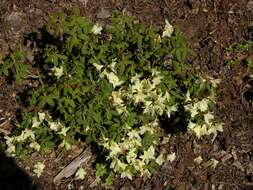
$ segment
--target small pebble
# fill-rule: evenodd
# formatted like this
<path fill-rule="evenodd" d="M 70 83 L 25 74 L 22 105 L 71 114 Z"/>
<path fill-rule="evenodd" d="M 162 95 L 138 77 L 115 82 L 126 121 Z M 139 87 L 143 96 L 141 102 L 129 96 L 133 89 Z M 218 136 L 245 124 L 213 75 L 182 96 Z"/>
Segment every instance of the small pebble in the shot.
<path fill-rule="evenodd" d="M 97 17 L 99 19 L 104 19 L 112 17 L 111 16 L 111 14 L 109 10 L 103 8 L 98 12 Z"/>

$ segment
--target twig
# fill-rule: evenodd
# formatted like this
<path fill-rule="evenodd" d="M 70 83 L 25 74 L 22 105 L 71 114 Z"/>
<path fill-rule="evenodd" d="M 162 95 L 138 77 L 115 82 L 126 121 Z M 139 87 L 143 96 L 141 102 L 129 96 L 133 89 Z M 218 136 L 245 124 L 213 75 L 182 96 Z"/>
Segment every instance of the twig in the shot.
<path fill-rule="evenodd" d="M 10 133 L 10 131 L 3 129 L 1 127 L 5 125 L 10 121 L 8 120 L 7 120 L 2 123 L 0 125 L 0 133 L 3 133 L 5 135 L 9 135 Z"/>
<path fill-rule="evenodd" d="M 81 164 L 90 160 L 91 156 L 92 156 L 90 147 L 88 147 L 76 158 L 73 161 L 60 171 L 60 173 L 54 177 L 53 181 L 56 185 L 57 184 L 61 181 L 62 178 L 67 178 L 74 174 L 78 168 L 79 168 Z"/>

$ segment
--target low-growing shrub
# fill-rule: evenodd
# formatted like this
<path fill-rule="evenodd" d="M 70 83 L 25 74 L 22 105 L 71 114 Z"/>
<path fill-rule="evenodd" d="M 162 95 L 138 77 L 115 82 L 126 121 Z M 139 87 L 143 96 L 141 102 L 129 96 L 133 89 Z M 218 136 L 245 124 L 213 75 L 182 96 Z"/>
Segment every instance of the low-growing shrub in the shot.
<path fill-rule="evenodd" d="M 96 164 L 96 175 L 108 184 L 112 184 L 115 174 L 131 179 L 136 175 L 145 175 L 150 176 L 153 171 L 167 160 L 173 160 L 176 156 L 172 153 L 159 151 L 158 146 L 171 127 L 183 125 L 199 137 L 211 134 L 217 135 L 217 131 L 222 131 L 222 125 L 215 121 L 212 110 L 214 102 L 215 88 L 219 81 L 202 76 L 193 69 L 192 65 L 185 63 L 186 57 L 190 51 L 179 30 L 174 28 L 166 21 L 164 31 L 138 23 L 132 18 L 116 11 L 112 16 L 112 22 L 110 26 L 93 25 L 84 18 L 72 12 L 68 14 L 57 14 L 50 17 L 45 29 L 52 38 L 43 50 L 43 59 L 37 64 L 41 72 L 32 80 L 38 80 L 39 84 L 37 87 L 29 87 L 21 96 L 27 98 L 23 101 L 21 122 L 10 135 L 6 136 L 7 152 L 17 156 L 28 155 L 35 151 L 44 152 L 57 147 L 64 147 L 68 150 L 78 140 L 82 140 L 99 148 L 101 157 Z M 18 71 L 14 59 L 5 59 L 0 68 L 2 74 L 8 75 L 8 70 L 13 71 L 18 81 L 23 75 L 23 70 Z"/>

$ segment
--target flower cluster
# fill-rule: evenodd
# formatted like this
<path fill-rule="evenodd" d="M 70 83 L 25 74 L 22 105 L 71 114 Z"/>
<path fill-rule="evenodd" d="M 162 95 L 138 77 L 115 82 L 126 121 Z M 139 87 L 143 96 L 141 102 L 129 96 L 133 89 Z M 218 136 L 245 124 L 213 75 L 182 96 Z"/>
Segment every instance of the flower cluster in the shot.
<path fill-rule="evenodd" d="M 107 138 L 104 138 L 101 144 L 109 153 L 107 160 L 111 161 L 110 167 L 113 171 L 121 174 L 121 177 L 126 177 L 132 179 L 133 175 L 137 173 L 148 176 L 151 174 L 148 168 L 149 165 L 152 161 L 158 165 L 162 165 L 166 160 L 167 155 L 165 154 L 159 153 L 155 151 L 155 147 L 159 142 L 159 138 L 153 138 L 151 143 L 150 141 L 150 146 L 143 150 L 143 140 L 145 135 L 150 135 L 155 137 L 158 132 L 158 127 L 159 125 L 157 120 L 152 122 L 147 125 L 142 126 L 138 129 L 128 130 L 127 135 L 124 137 L 117 143 L 114 141 Z M 173 161 L 175 159 L 175 154 L 173 154 L 174 158 L 173 160 L 171 160 L 171 155 L 168 155 L 168 160 Z"/>
<path fill-rule="evenodd" d="M 188 129 L 192 132 L 199 138 L 204 135 L 209 135 L 213 134 L 213 141 L 216 137 L 218 132 L 222 132 L 223 130 L 223 124 L 221 123 L 216 122 L 214 117 L 213 112 L 209 111 L 209 107 L 212 103 L 212 102 L 211 98 L 204 98 L 200 101 L 195 99 L 193 100 L 192 101 L 188 94 L 187 102 L 184 109 L 190 113 L 190 120 L 188 125 Z"/>
<path fill-rule="evenodd" d="M 61 139 L 63 139 L 61 146 L 63 146 L 68 149 L 70 148 L 70 144 L 63 138 L 67 136 L 67 131 L 68 133 L 69 128 L 64 127 L 59 121 L 52 121 L 52 117 L 50 115 L 43 112 L 39 112 L 37 117 L 36 115 L 32 118 L 31 127 L 30 129 L 27 128 L 22 131 L 20 135 L 13 136 L 9 137 L 10 136 L 5 136 L 7 147 L 7 152 L 13 155 L 14 157 L 16 150 L 17 143 L 18 144 L 24 144 L 24 145 L 28 143 L 29 146 L 26 148 L 30 148 L 39 152 L 41 148 L 41 147 L 40 143 L 36 141 L 36 129 L 38 129 L 43 126 L 47 126 L 47 129 L 52 132 L 58 135 L 64 137 Z"/>

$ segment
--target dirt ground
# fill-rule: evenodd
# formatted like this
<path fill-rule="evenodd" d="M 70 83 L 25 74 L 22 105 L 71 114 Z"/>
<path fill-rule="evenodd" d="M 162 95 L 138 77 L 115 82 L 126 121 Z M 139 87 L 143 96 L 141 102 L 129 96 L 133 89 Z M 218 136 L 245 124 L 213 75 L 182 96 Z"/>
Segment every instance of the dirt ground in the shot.
<path fill-rule="evenodd" d="M 232 44 L 249 40 L 253 40 L 253 1 L 240 0 L 109 0 L 0 0 L 0 52 L 7 54 L 13 50 L 17 45 L 24 44 L 29 48 L 37 45 L 25 40 L 26 33 L 35 32 L 46 23 L 48 17 L 51 13 L 62 11 L 72 3 L 80 6 L 81 14 L 90 20 L 97 22 L 107 22 L 113 10 L 125 11 L 148 25 L 152 25 L 162 28 L 166 18 L 175 26 L 179 27 L 188 41 L 190 47 L 194 50 L 195 54 L 190 57 L 188 61 L 203 74 L 221 79 L 221 84 L 219 84 L 216 114 L 219 119 L 225 123 L 224 132 L 219 134 L 213 143 L 210 138 L 199 139 L 187 133 L 172 135 L 171 140 L 162 147 L 175 152 L 177 156 L 176 161 L 166 164 L 149 179 L 136 177 L 133 181 L 118 179 L 114 187 L 115 190 L 162 190 L 189 190 L 193 189 L 200 190 L 224 190 L 229 189 L 248 190 L 253 189 L 253 107 L 252 103 L 253 97 L 253 71 L 241 64 L 230 66 L 226 65 L 227 60 L 234 56 L 241 60 L 248 58 L 253 61 L 253 50 L 241 54 L 231 55 L 226 52 L 225 48 Z M 72 152 L 55 151 L 43 156 L 46 166 L 46 171 L 40 178 L 36 178 L 32 172 L 32 167 L 36 160 L 41 159 L 40 155 L 34 154 L 27 161 L 16 161 L 21 170 L 31 176 L 32 183 L 36 184 L 37 188 L 50 190 L 57 189 L 61 190 L 70 189 L 104 189 L 98 186 L 94 187 L 94 172 L 91 168 L 91 163 L 86 164 L 90 173 L 87 180 L 77 181 L 73 178 L 64 180 L 60 185 L 53 185 L 53 177 L 78 154 L 84 145 L 80 144 Z M 10 130 L 15 119 L 19 104 L 17 93 L 22 90 L 22 86 L 17 86 L 7 83 L 5 79 L 0 76 L 0 123 L 2 129 Z M 1 175 L 5 175 L 0 168 L 0 189 L 4 179 Z M 199 165 L 194 159 L 200 156 L 204 159 Z M 216 167 L 211 163 L 214 159 L 218 161 Z M 16 178 L 9 179 L 13 184 Z"/>

